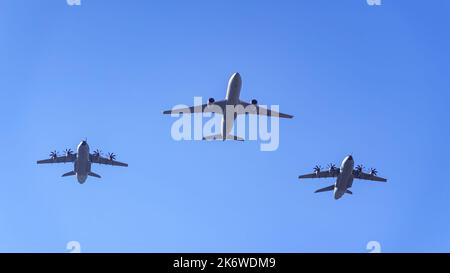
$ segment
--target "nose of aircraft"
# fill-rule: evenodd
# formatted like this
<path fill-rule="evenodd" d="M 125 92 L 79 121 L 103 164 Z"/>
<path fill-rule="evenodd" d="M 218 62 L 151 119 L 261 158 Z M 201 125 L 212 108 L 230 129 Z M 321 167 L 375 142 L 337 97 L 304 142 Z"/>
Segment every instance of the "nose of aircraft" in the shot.
<path fill-rule="evenodd" d="M 84 146 L 88 144 L 87 143 L 86 141 L 82 141 L 82 145 Z"/>
<path fill-rule="evenodd" d="M 334 195 L 334 199 L 336 200 L 340 199 L 343 195 L 344 194 L 338 191 L 336 191 Z"/>
<path fill-rule="evenodd" d="M 348 156 L 348 160 L 354 161 L 353 160 L 353 159 L 352 155 L 350 155 Z"/>
<path fill-rule="evenodd" d="M 238 72 L 233 75 L 233 79 L 236 81 L 240 81 L 239 82 L 241 81 L 241 76 Z"/>

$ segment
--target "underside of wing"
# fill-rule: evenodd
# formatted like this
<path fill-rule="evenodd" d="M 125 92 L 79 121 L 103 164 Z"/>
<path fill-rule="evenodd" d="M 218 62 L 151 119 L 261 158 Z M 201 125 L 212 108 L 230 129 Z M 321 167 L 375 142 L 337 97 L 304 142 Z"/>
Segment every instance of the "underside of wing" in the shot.
<path fill-rule="evenodd" d="M 211 103 L 195 106 L 175 109 L 163 111 L 163 114 L 182 114 L 203 113 L 209 112 L 214 113 L 223 113 L 226 103 L 223 99 L 222 101 L 218 101 L 213 103 Z"/>
<path fill-rule="evenodd" d="M 92 163 L 108 165 L 115 166 L 128 167 L 128 164 L 117 161 L 113 159 L 106 158 L 101 156 L 94 155 L 90 155 L 90 160 Z"/>
<path fill-rule="evenodd" d="M 322 171 L 309 174 L 299 176 L 298 178 L 301 179 L 307 179 L 322 178 L 326 178 L 337 177 L 338 173 L 337 171 L 335 172 L 331 172 L 328 170 L 326 171 Z"/>
<path fill-rule="evenodd" d="M 37 164 L 44 164 L 61 163 L 65 163 L 74 162 L 76 159 L 76 154 L 69 154 L 71 155 L 59 156 L 48 159 L 42 160 L 37 161 Z"/>
<path fill-rule="evenodd" d="M 239 112 L 239 114 L 252 114 L 268 116 L 274 117 L 285 118 L 289 118 L 289 119 L 293 118 L 293 116 L 268 109 L 259 106 L 255 104 L 253 104 L 246 102 L 242 101 L 240 102 L 244 109 L 244 110 Z"/>
<path fill-rule="evenodd" d="M 370 181 L 383 182 L 387 182 L 387 179 L 368 173 L 356 171 L 354 171 L 353 174 L 355 179 L 366 180 Z"/>

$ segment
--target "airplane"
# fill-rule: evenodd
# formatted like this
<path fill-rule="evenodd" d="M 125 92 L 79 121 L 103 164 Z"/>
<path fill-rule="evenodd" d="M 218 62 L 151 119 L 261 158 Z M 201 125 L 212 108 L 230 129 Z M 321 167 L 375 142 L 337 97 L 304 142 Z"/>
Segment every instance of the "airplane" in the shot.
<path fill-rule="evenodd" d="M 243 139 L 236 136 L 230 135 L 231 129 L 232 131 L 234 121 L 237 117 L 238 114 L 253 114 L 271 116 L 277 116 L 283 118 L 294 118 L 290 115 L 281 113 L 260 107 L 257 100 L 253 99 L 250 103 L 240 100 L 240 94 L 242 86 L 242 79 L 240 73 L 234 73 L 229 80 L 226 96 L 224 100 L 217 101 L 213 98 L 209 98 L 208 103 L 199 106 L 195 106 L 173 110 L 164 111 L 163 114 L 184 113 L 197 113 L 210 112 L 219 113 L 223 115 L 221 122 L 221 134 L 204 137 L 203 140 L 234 140 L 243 141 Z M 246 112 L 234 112 L 234 118 L 227 119 L 226 114 L 226 110 L 227 106 L 237 106 L 242 105 Z M 221 107 L 220 108 L 212 107 L 213 105 Z M 255 106 L 253 107 L 245 108 L 248 106 Z"/>
<path fill-rule="evenodd" d="M 102 164 L 116 166 L 128 167 L 128 164 L 120 162 L 115 160 L 117 156 L 113 153 L 108 153 L 107 157 L 102 157 L 102 152 L 97 149 L 91 155 L 89 146 L 87 140 L 83 140 L 77 147 L 77 153 L 75 153 L 70 149 L 65 149 L 64 155 L 60 156 L 58 154 L 56 151 L 50 152 L 50 159 L 41 160 L 37 161 L 37 164 L 64 163 L 74 163 L 74 170 L 66 173 L 62 175 L 62 177 L 73 176 L 77 175 L 77 179 L 80 184 L 84 184 L 88 176 L 96 177 L 97 178 L 101 178 L 101 176 L 91 171 L 91 167 L 92 163 Z"/>
<path fill-rule="evenodd" d="M 316 166 L 314 169 L 314 173 L 299 176 L 299 179 L 326 178 L 336 177 L 337 179 L 336 183 L 330 186 L 315 191 L 315 193 L 330 191 L 334 191 L 334 198 L 337 200 L 341 198 L 345 193 L 350 194 L 354 194 L 348 189 L 352 187 L 353 181 L 355 179 L 367 180 L 374 181 L 383 182 L 387 182 L 387 179 L 383 178 L 377 176 L 378 171 L 372 167 L 368 173 L 364 172 L 364 168 L 361 164 L 354 168 L 354 160 L 352 155 L 348 155 L 343 161 L 340 168 L 338 168 L 333 164 L 328 164 L 328 170 L 322 171 L 320 166 Z"/>

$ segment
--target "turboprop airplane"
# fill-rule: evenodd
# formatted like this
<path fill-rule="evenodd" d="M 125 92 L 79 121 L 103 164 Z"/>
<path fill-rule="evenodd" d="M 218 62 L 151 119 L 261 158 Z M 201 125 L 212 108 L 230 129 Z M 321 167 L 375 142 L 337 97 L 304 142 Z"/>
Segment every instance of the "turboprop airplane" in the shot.
<path fill-rule="evenodd" d="M 101 178 L 101 176 L 91 171 L 91 166 L 93 163 L 109 165 L 113 166 L 117 166 L 128 167 L 128 164 L 120 162 L 115 160 L 117 156 L 113 153 L 108 153 L 107 157 L 103 157 L 101 152 L 98 149 L 91 154 L 89 146 L 86 140 L 84 140 L 77 146 L 77 153 L 75 153 L 70 149 L 66 149 L 63 155 L 60 156 L 56 151 L 50 152 L 50 159 L 41 160 L 37 161 L 37 164 L 65 163 L 74 163 L 74 170 L 66 173 L 62 175 L 62 177 L 73 176 L 77 176 L 77 179 L 80 184 L 83 184 L 86 180 L 88 176 L 96 177 L 97 178 Z"/>
<path fill-rule="evenodd" d="M 329 164 L 328 170 L 323 171 L 319 165 L 314 168 L 314 173 L 299 176 L 299 179 L 324 178 L 337 178 L 336 182 L 332 185 L 315 191 L 315 193 L 330 191 L 334 191 L 334 197 L 336 200 L 341 198 L 345 193 L 350 194 L 353 193 L 349 190 L 352 186 L 354 179 L 366 180 L 382 182 L 387 182 L 387 179 L 383 178 L 377 176 L 378 171 L 373 168 L 368 172 L 364 172 L 364 168 L 361 164 L 354 168 L 354 161 L 353 157 L 349 154 L 343 161 L 340 168 L 338 168 L 333 164 Z"/>

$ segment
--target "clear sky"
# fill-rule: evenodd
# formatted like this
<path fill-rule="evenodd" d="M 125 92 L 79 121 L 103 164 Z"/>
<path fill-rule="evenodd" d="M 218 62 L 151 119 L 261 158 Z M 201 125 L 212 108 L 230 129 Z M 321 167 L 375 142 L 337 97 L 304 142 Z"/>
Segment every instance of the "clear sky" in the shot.
<path fill-rule="evenodd" d="M 5 0 L 0 2 L 0 121 L 1 127 L 0 252 L 65 252 L 67 241 L 79 241 L 84 252 L 365 252 L 368 241 L 379 241 L 384 252 L 450 252 L 449 109 L 450 1 L 383 0 L 381 6 L 368 6 L 365 0 L 340 1 L 320 0 L 289 1 L 185 0 L 158 1 L 82 0 L 81 7 L 68 6 L 65 0 Z M 264 104 L 279 104 L 281 111 L 295 115 L 294 120 L 280 120 L 280 146 L 276 152 L 260 152 L 260 142 L 230 142 L 174 141 L 169 133 L 175 118 L 161 115 L 161 111 L 178 104 L 192 104 L 194 96 L 224 98 L 228 79 L 235 72 L 240 72 L 243 79 L 242 98 L 248 101 L 254 98 Z M 333 184 L 333 180 L 298 181 L 297 176 L 311 171 L 315 164 L 339 163 L 351 152 L 357 163 L 378 168 L 380 175 L 389 178 L 388 184 L 356 181 L 352 189 L 354 195 L 335 201 L 331 193 L 313 194 L 314 190 Z M 73 169 L 71 164 L 37 166 L 36 160 L 46 158 L 51 150 L 73 149 L 86 136 L 92 149 L 116 152 L 119 160 L 130 163 L 129 169 L 94 165 L 93 170 L 103 176 L 101 180 L 90 178 L 81 186 L 74 177 L 61 178 L 62 174 Z"/>

